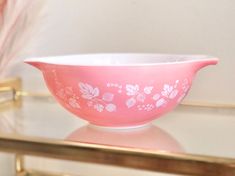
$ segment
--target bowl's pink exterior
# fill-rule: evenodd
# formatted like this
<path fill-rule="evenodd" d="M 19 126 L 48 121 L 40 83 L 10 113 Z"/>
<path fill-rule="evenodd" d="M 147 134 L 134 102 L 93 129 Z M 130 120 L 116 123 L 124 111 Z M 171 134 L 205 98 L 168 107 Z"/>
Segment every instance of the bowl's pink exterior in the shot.
<path fill-rule="evenodd" d="M 74 66 L 52 65 L 48 64 L 43 66 L 43 74 L 48 88 L 58 101 L 58 102 L 71 112 L 95 125 L 119 127 L 122 126 L 134 126 L 143 124 L 151 121 L 159 117 L 163 114 L 172 110 L 183 98 L 187 93 L 191 85 L 195 72 L 191 64 L 184 64 L 148 66 L 108 66 L 96 66 L 92 67 L 88 66 Z"/>
<path fill-rule="evenodd" d="M 95 125 L 113 127 L 125 127 L 142 125 L 152 121 L 153 120 L 170 111 L 177 106 L 187 94 L 190 88 L 196 72 L 201 68 L 210 64 L 216 64 L 217 60 L 198 62 L 173 63 L 169 64 L 143 65 L 135 66 L 85 66 L 61 65 L 42 63 L 38 62 L 34 63 L 29 63 L 39 68 L 43 72 L 44 78 L 49 89 L 60 104 L 75 115 L 84 119 Z"/>

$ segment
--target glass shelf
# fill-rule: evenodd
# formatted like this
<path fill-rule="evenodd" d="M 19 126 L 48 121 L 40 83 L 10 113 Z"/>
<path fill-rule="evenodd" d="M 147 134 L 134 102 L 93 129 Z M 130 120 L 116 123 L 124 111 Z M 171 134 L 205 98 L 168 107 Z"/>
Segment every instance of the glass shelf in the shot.
<path fill-rule="evenodd" d="M 23 97 L 21 106 L 11 106 L 7 108 L 1 108 L 0 119 L 0 150 L 15 153 L 64 159 L 79 160 L 87 162 L 99 162 L 105 165 L 113 159 L 120 159 L 110 164 L 129 167 L 152 170 L 171 173 L 203 175 L 206 171 L 201 168 L 207 168 L 215 169 L 208 176 L 225 169 L 229 173 L 235 173 L 235 109 L 231 108 L 207 108 L 188 106 L 180 106 L 172 112 L 154 121 L 151 125 L 137 129 L 129 130 L 109 130 L 95 127 L 67 112 L 51 98 L 43 98 Z M 138 157 L 143 159 L 143 162 L 152 161 L 167 163 L 169 167 L 163 167 L 151 165 L 136 163 L 118 163 L 123 160 L 119 157 L 123 157 L 128 161 L 132 158 Z M 97 157 L 101 156 L 102 159 L 92 160 L 89 159 L 89 152 L 97 153 Z M 79 154 L 79 150 L 84 152 L 84 158 L 77 156 L 72 157 L 72 155 Z M 176 162 L 183 164 L 177 168 L 173 167 Z M 14 149 L 13 144 L 17 145 Z"/>

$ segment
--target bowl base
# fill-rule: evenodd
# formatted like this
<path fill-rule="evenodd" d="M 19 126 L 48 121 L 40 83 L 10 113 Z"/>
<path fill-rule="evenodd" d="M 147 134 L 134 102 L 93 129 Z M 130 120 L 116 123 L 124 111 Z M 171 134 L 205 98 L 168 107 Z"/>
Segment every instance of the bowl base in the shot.
<path fill-rule="evenodd" d="M 120 126 L 116 127 L 102 126 L 91 124 L 88 125 L 92 128 L 94 128 L 104 130 L 132 130 L 141 128 L 145 128 L 151 126 L 151 123 L 147 123 L 145 124 L 130 126 Z"/>

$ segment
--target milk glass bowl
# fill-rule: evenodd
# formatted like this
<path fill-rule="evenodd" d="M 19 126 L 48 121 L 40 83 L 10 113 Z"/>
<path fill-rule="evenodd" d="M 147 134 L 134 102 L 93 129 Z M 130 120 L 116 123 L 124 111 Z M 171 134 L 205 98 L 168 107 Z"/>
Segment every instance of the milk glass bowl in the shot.
<path fill-rule="evenodd" d="M 70 112 L 94 125 L 115 128 L 128 128 L 142 126 L 160 117 L 164 114 L 173 110 L 183 99 L 187 94 L 197 71 L 208 65 L 217 64 L 218 59 L 209 56 L 197 55 L 175 55 L 153 54 L 86 54 L 82 55 L 77 55 L 59 56 L 27 59 L 25 62 L 34 66 L 41 70 L 47 86 L 51 93 L 59 103 Z"/>

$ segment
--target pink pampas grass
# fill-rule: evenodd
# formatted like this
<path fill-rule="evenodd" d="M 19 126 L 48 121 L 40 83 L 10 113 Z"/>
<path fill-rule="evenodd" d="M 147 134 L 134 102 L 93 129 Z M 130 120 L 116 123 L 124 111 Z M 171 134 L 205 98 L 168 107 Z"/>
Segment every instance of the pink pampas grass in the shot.
<path fill-rule="evenodd" d="M 27 47 L 31 42 L 34 37 L 35 31 L 37 31 L 39 27 L 39 22 L 41 18 L 41 14 L 42 6 L 45 0 L 0 0 L 0 78 L 3 74 L 8 65 L 15 60 L 20 57 L 24 54 Z"/>

